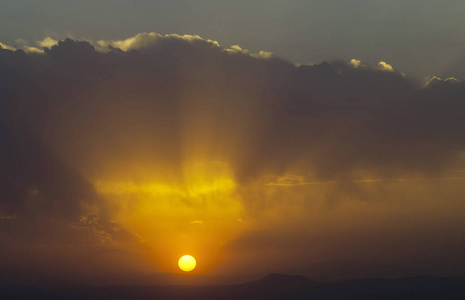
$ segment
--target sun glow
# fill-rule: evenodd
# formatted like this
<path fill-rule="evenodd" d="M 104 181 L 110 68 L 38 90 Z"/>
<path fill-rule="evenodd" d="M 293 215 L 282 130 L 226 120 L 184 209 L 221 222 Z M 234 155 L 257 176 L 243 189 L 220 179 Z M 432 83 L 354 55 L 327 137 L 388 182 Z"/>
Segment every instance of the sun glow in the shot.
<path fill-rule="evenodd" d="M 167 271 L 175 271 L 168 262 L 181 251 L 190 251 L 198 253 L 205 253 L 205 257 L 201 257 L 203 269 L 214 264 L 215 256 L 221 247 L 240 233 L 245 225 L 243 221 L 243 206 L 236 192 L 236 183 L 226 164 L 218 162 L 192 164 L 184 173 L 184 180 L 180 182 L 145 182 L 123 181 L 97 181 L 94 185 L 97 191 L 104 196 L 114 209 L 111 213 L 114 220 L 130 232 L 142 237 L 143 243 L 151 248 L 148 255 L 153 256 L 153 260 L 156 265 Z"/>
<path fill-rule="evenodd" d="M 178 262 L 178 265 L 181 270 L 185 272 L 189 272 L 193 270 L 196 266 L 196 261 L 194 257 L 190 255 L 185 255 L 181 257 Z"/>

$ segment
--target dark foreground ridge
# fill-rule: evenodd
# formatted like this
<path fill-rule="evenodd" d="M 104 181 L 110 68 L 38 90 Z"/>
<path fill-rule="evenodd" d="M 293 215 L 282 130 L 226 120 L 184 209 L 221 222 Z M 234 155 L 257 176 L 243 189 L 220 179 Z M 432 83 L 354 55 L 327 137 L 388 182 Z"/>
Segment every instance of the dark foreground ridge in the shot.
<path fill-rule="evenodd" d="M 117 286 L 105 287 L 71 288 L 31 287 L 7 285 L 0 285 L 0 299 L 4 300 L 43 299 L 51 300 L 55 299 L 92 300 L 117 300 L 194 299 L 216 299 L 220 300 L 235 299 L 239 300 L 254 299 L 284 299 L 288 300 L 299 299 L 342 299 L 346 300 L 357 299 L 401 300 L 430 299 L 465 299 L 465 279 L 457 278 L 443 278 L 428 276 L 413 277 L 394 279 L 363 279 L 326 283 L 318 283 L 301 276 L 295 276 L 276 274 L 271 274 L 260 280 L 248 283 L 234 285 L 212 286 Z"/>

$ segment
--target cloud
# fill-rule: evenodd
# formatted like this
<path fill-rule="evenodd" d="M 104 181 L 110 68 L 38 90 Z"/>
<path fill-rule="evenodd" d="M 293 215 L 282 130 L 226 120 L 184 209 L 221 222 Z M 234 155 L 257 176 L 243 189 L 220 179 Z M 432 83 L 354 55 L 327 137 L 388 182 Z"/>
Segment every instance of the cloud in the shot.
<path fill-rule="evenodd" d="M 457 79 L 453 77 L 452 77 L 445 79 L 444 80 L 436 76 L 434 76 L 425 84 L 425 88 L 433 88 L 443 86 L 447 86 L 460 85 L 460 81 Z"/>
<path fill-rule="evenodd" d="M 261 58 L 268 59 L 273 57 L 273 54 L 270 52 L 264 51 L 260 51 L 257 53 L 252 53 L 248 50 L 247 49 L 243 49 L 238 45 L 233 45 L 228 49 L 223 49 L 227 52 L 234 54 L 240 53 L 245 55 L 249 55 L 256 58 Z"/>
<path fill-rule="evenodd" d="M 1 43 L 0 44 L 0 49 L 10 50 L 11 51 L 15 51 L 16 49 L 14 47 Z"/>
<path fill-rule="evenodd" d="M 120 225 L 113 221 L 109 221 L 104 219 L 99 218 L 97 214 L 93 213 L 86 216 L 81 216 L 79 222 L 73 223 L 71 225 L 76 228 L 81 228 L 88 229 L 97 236 L 101 238 L 104 244 L 106 240 L 111 243 L 115 243 L 124 245 L 127 244 L 137 244 L 142 242 L 141 237 L 136 234 L 132 234 L 121 227 Z"/>
<path fill-rule="evenodd" d="M 28 41 L 27 41 L 23 39 L 17 39 L 16 41 L 15 39 L 15 44 L 18 50 L 19 48 L 27 53 L 32 53 L 41 54 L 45 52 L 43 50 L 33 46 L 29 45 Z M 8 49 L 11 50 L 17 50 L 15 49 Z M 48 38 L 44 39 L 47 40 Z"/>
<path fill-rule="evenodd" d="M 274 181 L 267 183 L 267 185 L 274 186 L 272 185 L 281 186 L 291 186 L 304 185 L 309 183 L 305 182 L 303 176 L 294 175 L 290 174 L 287 174 L 283 176 L 278 178 Z"/>
<path fill-rule="evenodd" d="M 199 220 L 195 220 L 190 222 L 192 224 L 196 224 L 200 225 L 204 223 L 203 221 Z"/>
<path fill-rule="evenodd" d="M 16 215 L 1 215 L 0 218 L 2 220 L 11 220 L 16 218 Z"/>
<path fill-rule="evenodd" d="M 58 40 L 56 40 L 50 37 L 47 37 L 40 41 L 37 41 L 36 44 L 42 48 L 51 48 L 53 46 L 58 44 Z"/>
<path fill-rule="evenodd" d="M 165 41 L 165 45 L 169 41 L 183 41 L 192 44 L 200 43 L 214 47 L 219 47 L 218 42 L 211 40 L 206 40 L 197 35 L 185 35 L 169 34 L 163 35 L 153 32 L 148 33 L 140 33 L 133 37 L 123 40 L 119 40 L 109 41 L 101 40 L 96 42 L 96 50 L 103 52 L 108 52 L 112 48 L 120 49 L 125 52 L 133 50 L 140 50 L 149 49 L 155 47 L 157 43 L 161 40 Z"/>
<path fill-rule="evenodd" d="M 227 272 L 250 270 L 251 261 L 256 261 L 255 272 L 266 272 L 266 260 L 278 254 L 276 270 L 338 258 L 354 261 L 367 259 L 393 262 L 399 257 L 427 257 L 430 247 L 445 257 L 456 243 L 464 218 L 459 206 L 464 194 L 461 171 L 465 162 L 464 83 L 454 79 L 442 80 L 436 77 L 423 86 L 383 61 L 376 65 L 365 64 L 358 60 L 325 62 L 311 65 L 296 65 L 266 52 L 253 53 L 236 45 L 226 48 L 211 40 L 189 35 L 142 33 L 124 40 L 81 41 L 44 39 L 36 44 L 44 49 L 42 53 L 25 53 L 27 42 L 17 49 L 1 44 L 0 57 L 0 160 L 0 241 L 12 241 L 0 253 L 6 257 L 17 251 L 30 258 L 31 266 L 41 266 L 40 254 L 47 249 L 69 262 L 69 269 L 77 268 L 82 261 L 97 261 L 105 253 L 117 253 L 103 266 L 88 266 L 89 273 L 107 274 L 116 265 L 123 271 L 175 271 L 169 261 L 186 247 L 196 252 L 208 271 Z M 8 270 L 19 269 L 22 262 L 7 258 L 3 264 Z M 59 264 L 52 267 L 65 278 L 72 278 Z M 465 267 L 458 266 L 453 271 L 460 274 Z M 460 259 L 464 254 L 451 253 Z"/>
<path fill-rule="evenodd" d="M 352 59 L 350 62 L 351 65 L 355 68 L 356 68 L 362 65 L 361 61 L 356 59 Z"/>
<path fill-rule="evenodd" d="M 442 72 L 438 74 L 441 77 L 454 77 L 462 81 L 465 80 L 465 57 L 462 56 L 460 57 L 451 61 L 445 66 L 443 68 Z"/>
<path fill-rule="evenodd" d="M 393 72 L 394 70 L 392 66 L 387 63 L 383 61 L 380 61 L 377 66 L 380 70 Z"/>

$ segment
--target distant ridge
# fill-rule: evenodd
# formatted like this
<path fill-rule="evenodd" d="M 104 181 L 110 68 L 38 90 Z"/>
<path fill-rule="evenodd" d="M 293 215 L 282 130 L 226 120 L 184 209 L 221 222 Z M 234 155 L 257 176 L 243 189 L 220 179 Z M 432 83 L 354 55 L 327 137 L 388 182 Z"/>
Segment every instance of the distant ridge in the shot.
<path fill-rule="evenodd" d="M 161 286 L 115 286 L 71 288 L 64 287 L 14 286 L 0 286 L 0 299 L 4 300 L 55 299 L 94 300 L 178 300 L 186 299 L 195 300 L 258 300 L 299 300 L 303 299 L 320 300 L 336 299 L 347 300 L 415 300 L 460 300 L 465 299 L 465 279 L 427 276 L 408 277 L 393 279 L 358 279 L 326 283 L 317 283 L 301 275 L 270 274 L 254 282 L 216 286 L 177 286 L 173 285 Z M 198 275 L 188 275 L 194 278 Z"/>
<path fill-rule="evenodd" d="M 250 282 L 257 280 L 262 276 L 258 275 L 244 275 L 240 276 L 226 275 L 209 275 L 191 274 L 160 272 L 140 278 L 132 283 L 130 285 L 155 286 L 168 286 L 173 285 L 180 286 L 178 285 L 189 286 L 210 286 L 227 285 L 240 284 Z"/>
<path fill-rule="evenodd" d="M 208 275 L 168 273 L 161 272 L 154 274 L 139 279 L 130 285 L 155 286 L 168 286 L 172 285 L 193 286 L 207 286 L 230 285 L 245 284 L 277 286 L 281 286 L 293 284 L 318 284 L 302 275 L 290 275 L 274 273 L 269 274 L 262 278 L 258 275 L 239 276 L 217 275 L 219 276 L 212 275 Z"/>
<path fill-rule="evenodd" d="M 259 280 L 251 284 L 258 284 L 266 286 L 286 286 L 298 284 L 309 284 L 316 285 L 317 283 L 313 281 L 302 275 L 288 275 L 282 274 L 272 273 Z"/>

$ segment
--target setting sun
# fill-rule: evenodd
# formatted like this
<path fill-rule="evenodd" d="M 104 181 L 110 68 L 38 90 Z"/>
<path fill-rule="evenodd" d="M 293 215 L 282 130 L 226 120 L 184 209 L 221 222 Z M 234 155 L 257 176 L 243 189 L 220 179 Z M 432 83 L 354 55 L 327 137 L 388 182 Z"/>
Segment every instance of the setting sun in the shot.
<path fill-rule="evenodd" d="M 179 259 L 178 264 L 179 268 L 183 271 L 188 272 L 192 271 L 196 266 L 196 261 L 194 257 L 190 255 L 184 255 Z"/>
<path fill-rule="evenodd" d="M 465 0 L 291 1 L 180 1 L 118 1 L 117 5 L 93 4 L 96 0 L 58 1 L 0 0 L 0 105 L 0 299 L 102 299 L 106 300 L 259 299 L 366 299 L 465 299 L 465 11 Z"/>

